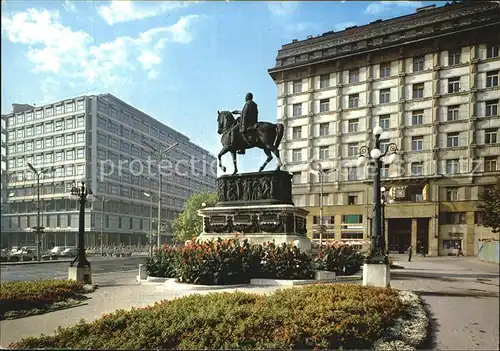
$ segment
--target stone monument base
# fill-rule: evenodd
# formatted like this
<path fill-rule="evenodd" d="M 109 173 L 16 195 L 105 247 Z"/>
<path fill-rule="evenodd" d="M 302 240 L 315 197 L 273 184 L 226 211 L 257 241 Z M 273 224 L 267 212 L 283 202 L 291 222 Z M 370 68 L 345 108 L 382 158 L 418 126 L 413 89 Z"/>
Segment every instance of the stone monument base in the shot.
<path fill-rule="evenodd" d="M 382 288 L 390 287 L 390 266 L 386 264 L 372 264 L 366 263 L 363 267 L 363 281 L 362 285 L 365 286 L 381 287 Z"/>
<path fill-rule="evenodd" d="M 85 284 L 92 284 L 92 271 L 91 267 L 86 267 L 82 268 L 78 267 L 69 267 L 68 274 L 68 280 L 79 281 L 77 282 L 82 282 Z"/>
<path fill-rule="evenodd" d="M 312 247 L 311 241 L 306 236 L 306 221 L 307 211 L 293 205 L 282 204 L 280 205 L 220 206 L 200 209 L 199 213 L 204 219 L 204 229 L 198 238 L 201 240 L 208 240 L 220 238 L 224 239 L 235 238 L 236 233 L 241 240 L 247 239 L 251 242 L 258 244 L 266 242 L 273 242 L 277 244 L 295 242 L 296 246 L 305 251 L 310 251 Z"/>

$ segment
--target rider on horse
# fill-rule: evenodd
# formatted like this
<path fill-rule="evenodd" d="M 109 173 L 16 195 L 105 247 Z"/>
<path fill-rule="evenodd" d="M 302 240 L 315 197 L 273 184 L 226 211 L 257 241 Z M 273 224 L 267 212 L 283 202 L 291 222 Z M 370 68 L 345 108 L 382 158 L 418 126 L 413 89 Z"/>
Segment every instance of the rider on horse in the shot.
<path fill-rule="evenodd" d="M 253 94 L 248 92 L 245 98 L 246 102 L 244 106 L 242 111 L 235 110 L 231 113 L 236 114 L 240 114 L 239 123 L 239 131 L 241 136 L 243 140 L 240 150 L 238 150 L 238 154 L 245 154 L 245 144 L 251 144 L 248 140 L 248 132 L 254 129 L 258 121 L 258 109 L 257 105 L 253 100 Z"/>

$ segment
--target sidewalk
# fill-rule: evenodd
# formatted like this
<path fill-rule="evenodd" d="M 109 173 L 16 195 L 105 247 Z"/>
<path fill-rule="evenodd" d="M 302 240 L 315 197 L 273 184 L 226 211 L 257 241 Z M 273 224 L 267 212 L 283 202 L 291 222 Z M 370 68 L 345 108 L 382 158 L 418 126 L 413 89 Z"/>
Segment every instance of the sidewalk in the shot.
<path fill-rule="evenodd" d="M 411 290 L 418 294 L 428 306 L 434 320 L 435 348 L 441 350 L 499 350 L 499 266 L 495 264 L 479 261 L 475 258 L 469 257 L 445 257 L 441 258 L 431 257 L 425 258 L 418 256 L 413 258 L 411 263 L 405 257 L 396 263 L 406 268 L 404 269 L 391 271 L 391 285 L 397 289 Z"/>
<path fill-rule="evenodd" d="M 478 261 L 474 258 L 423 258 L 417 257 L 412 262 L 396 261 L 406 269 L 391 271 L 391 284 L 394 288 L 416 291 L 428 305 L 435 319 L 435 335 L 436 341 L 433 347 L 442 350 L 498 350 L 499 314 L 499 303 L 498 296 L 499 282 L 497 265 Z M 168 291 L 165 285 L 139 285 L 135 283 L 135 276 L 138 272 L 100 274 L 94 277 L 94 282 L 100 286 L 91 296 L 85 305 L 65 310 L 14 320 L 0 321 L 0 345 L 4 347 L 24 337 L 51 334 L 59 326 L 70 326 L 76 324 L 80 319 L 95 320 L 105 313 L 109 313 L 119 309 L 147 306 L 155 302 L 194 293 L 207 293 L 211 291 Z M 271 292 L 279 287 L 250 287 L 235 289 L 226 289 L 217 291 L 232 291 L 237 290 L 260 293 Z"/>

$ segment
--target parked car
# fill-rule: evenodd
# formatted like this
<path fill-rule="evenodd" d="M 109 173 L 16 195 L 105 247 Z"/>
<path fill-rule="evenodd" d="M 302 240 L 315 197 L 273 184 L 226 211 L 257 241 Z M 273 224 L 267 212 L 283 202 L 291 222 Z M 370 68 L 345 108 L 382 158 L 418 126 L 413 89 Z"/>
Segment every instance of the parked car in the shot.
<path fill-rule="evenodd" d="M 36 259 L 36 251 L 35 251 L 30 248 L 26 247 L 22 247 L 22 248 L 18 250 L 14 253 L 9 256 L 9 261 L 13 262 L 20 261 L 30 261 L 34 259 Z"/>
<path fill-rule="evenodd" d="M 61 252 L 60 256 L 65 257 L 76 257 L 78 253 L 78 249 L 75 247 L 67 247 L 66 249 Z"/>
<path fill-rule="evenodd" d="M 53 255 L 59 256 L 67 247 L 63 246 L 56 246 L 50 250 L 50 254 Z"/>
<path fill-rule="evenodd" d="M 10 253 L 8 249 L 1 249 L 0 252 L 0 262 L 5 262 L 7 261 L 10 254 Z"/>

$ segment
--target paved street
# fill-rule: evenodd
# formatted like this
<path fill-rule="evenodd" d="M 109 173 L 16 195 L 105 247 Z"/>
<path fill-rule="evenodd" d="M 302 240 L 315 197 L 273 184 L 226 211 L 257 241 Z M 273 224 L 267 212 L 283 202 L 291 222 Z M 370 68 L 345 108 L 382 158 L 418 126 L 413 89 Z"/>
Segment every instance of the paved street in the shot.
<path fill-rule="evenodd" d="M 69 263 L 67 262 L 54 263 L 10 265 L 1 265 L 0 270 L 0 277 L 2 282 L 17 280 L 25 281 L 43 279 L 67 279 Z M 125 257 L 121 258 L 111 257 L 89 257 L 94 274 L 117 272 L 136 270 L 139 264 L 145 262 L 146 257 Z"/>

